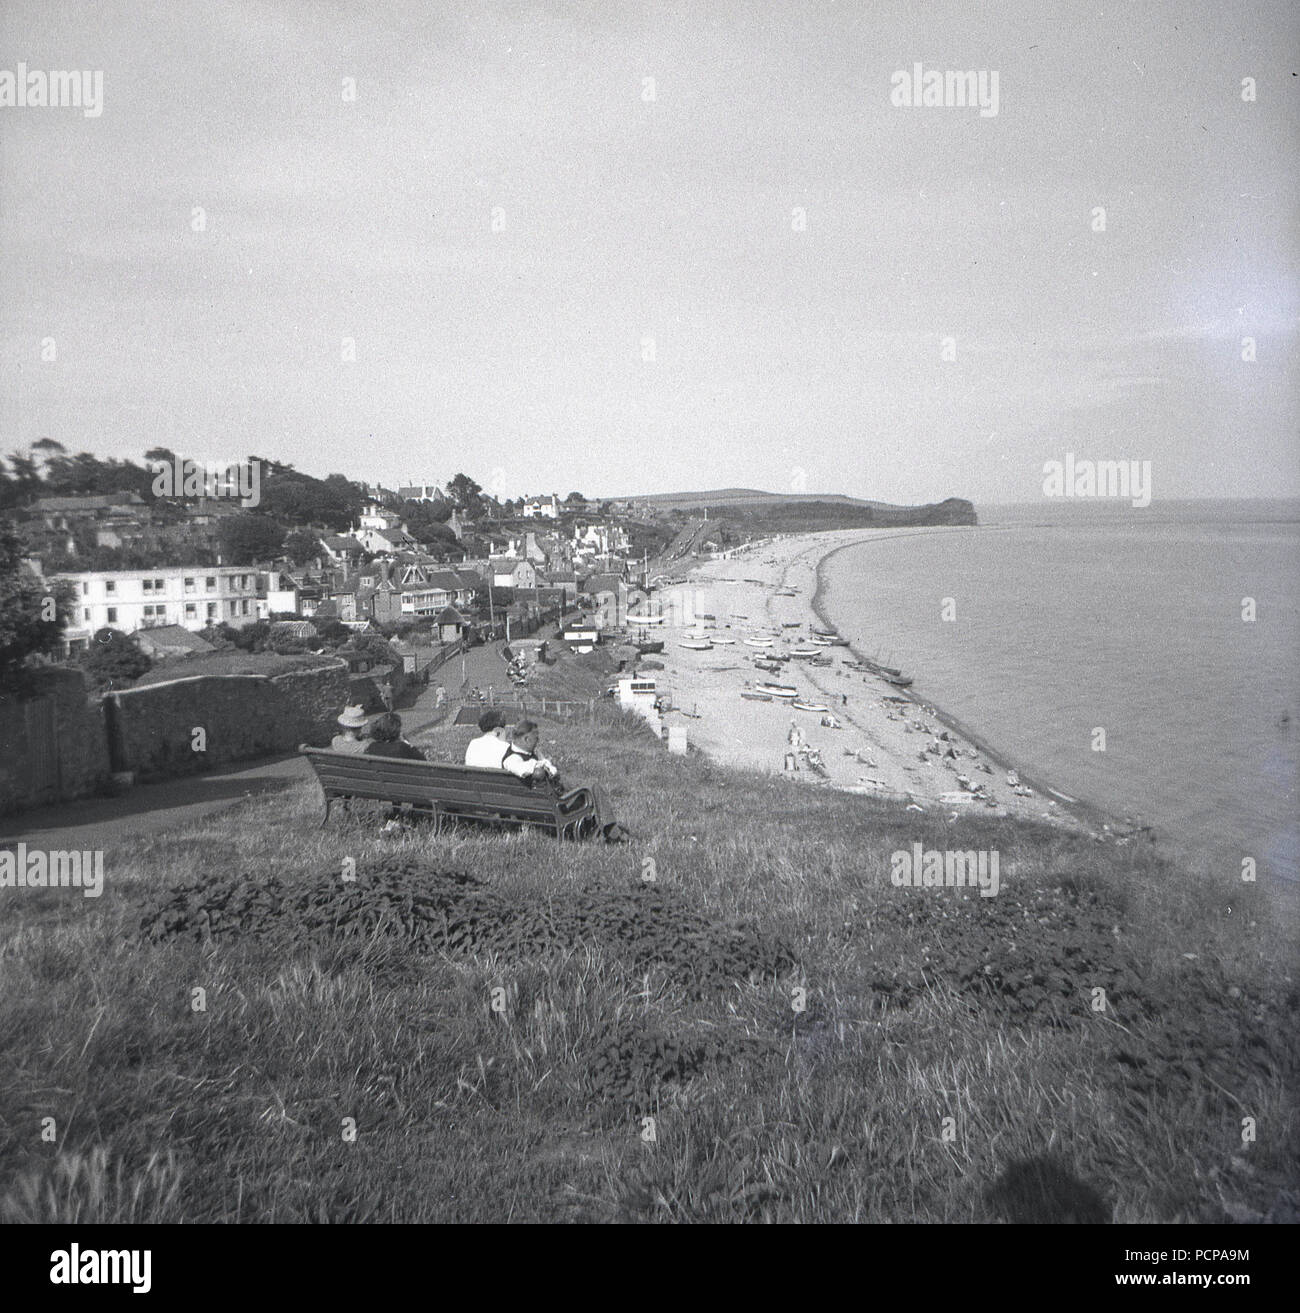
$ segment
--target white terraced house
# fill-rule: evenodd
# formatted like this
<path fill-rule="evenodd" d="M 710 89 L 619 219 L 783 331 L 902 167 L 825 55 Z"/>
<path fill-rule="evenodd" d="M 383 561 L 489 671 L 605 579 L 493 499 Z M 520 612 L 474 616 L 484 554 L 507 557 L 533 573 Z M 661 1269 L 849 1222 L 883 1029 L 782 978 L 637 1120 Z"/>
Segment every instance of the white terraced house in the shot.
<path fill-rule="evenodd" d="M 75 594 L 69 623 L 62 638 L 67 652 L 83 650 L 99 628 L 110 627 L 127 633 L 173 623 L 192 631 L 223 622 L 238 628 L 258 620 L 258 573 L 251 567 L 216 567 L 192 566 L 58 574 L 56 579 L 72 583 Z"/>

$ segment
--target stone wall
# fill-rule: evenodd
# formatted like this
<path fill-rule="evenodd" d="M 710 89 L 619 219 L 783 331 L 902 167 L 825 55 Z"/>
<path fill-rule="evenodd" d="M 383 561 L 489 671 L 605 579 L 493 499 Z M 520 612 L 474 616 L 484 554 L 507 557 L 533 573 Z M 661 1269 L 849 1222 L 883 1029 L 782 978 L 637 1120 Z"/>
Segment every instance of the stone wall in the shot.
<path fill-rule="evenodd" d="M 32 696 L 21 699 L 0 697 L 0 813 L 83 797 L 100 789 L 108 781 L 109 763 L 102 708 L 98 700 L 91 697 L 80 671 L 62 669 L 32 671 Z"/>
<path fill-rule="evenodd" d="M 335 732 L 335 719 L 348 699 L 347 664 L 338 660 L 329 666 L 290 672 L 271 677 L 252 675 L 202 676 L 180 679 L 113 693 L 104 698 L 109 753 L 114 771 L 135 771 L 138 779 L 154 779 L 198 772 L 220 764 L 295 750 L 302 742 L 324 747 Z"/>

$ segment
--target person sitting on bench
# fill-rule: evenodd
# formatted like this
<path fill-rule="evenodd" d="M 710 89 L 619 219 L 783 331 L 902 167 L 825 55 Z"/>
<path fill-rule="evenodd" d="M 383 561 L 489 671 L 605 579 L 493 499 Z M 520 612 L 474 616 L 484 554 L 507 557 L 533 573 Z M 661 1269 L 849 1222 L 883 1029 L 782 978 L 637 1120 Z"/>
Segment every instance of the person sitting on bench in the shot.
<path fill-rule="evenodd" d="M 539 729 L 535 722 L 523 720 L 516 725 L 511 732 L 499 766 L 520 778 L 534 782 L 544 779 L 553 781 L 558 778 L 558 769 L 547 759 L 537 755 L 536 750 L 539 739 Z"/>
<path fill-rule="evenodd" d="M 402 724 L 399 716 L 391 711 L 378 716 L 371 726 L 370 730 L 373 741 L 367 745 L 363 755 L 372 755 L 421 761 L 425 760 L 424 754 L 401 737 Z"/>
<path fill-rule="evenodd" d="M 367 723 L 363 708 L 359 705 L 348 705 L 337 719 L 344 732 L 335 735 L 330 743 L 331 750 L 352 753 L 363 753 L 367 746 L 364 731 Z"/>
<path fill-rule="evenodd" d="M 565 791 L 559 780 L 559 771 L 549 759 L 538 756 L 536 750 L 539 739 L 539 729 L 535 722 L 525 720 L 519 722 L 510 733 L 508 746 L 502 758 L 501 767 L 536 787 L 550 789 L 558 793 Z M 607 842 L 616 843 L 627 842 L 631 835 L 616 821 L 601 819 L 611 815 L 611 809 L 601 786 L 591 785 L 582 786 L 591 796 L 596 814 L 582 838 L 599 834 Z"/>
<path fill-rule="evenodd" d="M 466 749 L 464 761 L 467 766 L 482 768 L 502 769 L 502 759 L 510 744 L 510 736 L 505 727 L 505 717 L 500 710 L 490 709 L 483 712 L 478 721 L 480 735 L 469 743 Z"/>

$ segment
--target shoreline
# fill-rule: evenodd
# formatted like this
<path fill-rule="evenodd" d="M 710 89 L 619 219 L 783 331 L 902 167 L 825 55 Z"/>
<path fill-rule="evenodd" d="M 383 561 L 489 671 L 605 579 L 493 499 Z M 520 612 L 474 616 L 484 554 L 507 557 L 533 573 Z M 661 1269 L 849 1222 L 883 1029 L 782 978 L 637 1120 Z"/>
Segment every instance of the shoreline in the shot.
<path fill-rule="evenodd" d="M 754 650 L 738 645 L 742 628 L 776 635 L 775 643 L 806 641 L 810 624 L 840 632 L 825 613 L 825 563 L 841 550 L 880 538 L 881 530 L 852 529 L 790 535 L 765 541 L 687 568 L 685 582 L 658 590 L 674 607 L 677 622 L 664 626 L 664 683 L 671 687 L 675 706 L 667 718 L 686 717 L 688 741 L 718 762 L 774 773 L 855 794 L 899 800 L 923 810 L 942 808 L 952 816 L 983 811 L 1044 822 L 1096 837 L 1123 840 L 1145 832 L 1128 820 L 1053 788 L 927 699 L 842 663 L 866 658 L 851 642 L 824 650 L 832 664 L 815 667 L 793 658 L 773 680 L 809 688 L 800 698 L 829 708 L 833 725 L 796 710 L 793 721 L 785 706 L 740 699 L 766 676 L 746 660 Z M 820 770 L 787 769 L 786 725 L 797 724 L 806 744 L 821 753 Z M 688 630 L 702 626 L 726 646 L 700 651 L 678 649 Z M 682 606 L 684 588 L 697 593 L 695 606 Z"/>
<path fill-rule="evenodd" d="M 1154 843 L 1157 838 L 1153 827 L 1139 823 L 1132 817 L 1123 816 L 1088 800 L 1063 793 L 1049 784 L 1037 771 L 1029 770 L 990 743 L 987 738 L 932 701 L 924 698 L 907 688 L 899 692 L 973 747 L 984 757 L 1004 772 L 1014 771 L 1020 780 L 1039 793 L 1049 797 L 1090 831 L 1100 829 L 1117 838 L 1133 837 L 1146 834 Z M 817 584 L 811 603 L 812 610 L 823 627 L 840 632 L 825 608 L 827 581 L 825 571 L 831 560 L 845 550 L 878 540 L 878 536 L 838 545 L 819 558 L 816 567 Z M 865 657 L 850 641 L 849 648 L 860 661 Z"/>

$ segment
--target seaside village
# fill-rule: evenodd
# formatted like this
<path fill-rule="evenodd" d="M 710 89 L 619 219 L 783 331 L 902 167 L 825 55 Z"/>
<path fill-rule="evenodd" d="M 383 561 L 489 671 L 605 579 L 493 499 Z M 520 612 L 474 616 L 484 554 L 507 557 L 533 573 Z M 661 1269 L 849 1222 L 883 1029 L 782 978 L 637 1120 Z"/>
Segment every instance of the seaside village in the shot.
<path fill-rule="evenodd" d="M 46 474 L 14 462 L 3 489 L 17 572 L 42 609 L 44 642 L 27 657 L 22 695 L 0 701 L 0 730 L 13 748 L 0 768 L 0 810 L 15 811 L 306 748 L 423 756 L 408 740 L 434 725 L 484 723 L 504 754 L 515 726 L 531 724 L 531 715 L 588 713 L 604 698 L 643 717 L 674 754 L 698 747 L 716 758 L 855 791 L 961 809 L 978 806 L 1053 816 L 1056 806 L 966 742 L 909 691 L 913 678 L 874 648 L 856 648 L 811 610 L 824 535 L 800 556 L 795 533 L 761 537 L 706 508 L 550 494 L 499 500 L 462 473 L 445 482 L 383 486 L 315 479 L 272 465 L 269 478 L 203 485 L 213 495 L 153 497 L 147 489 L 49 494 L 70 468 L 80 481 L 129 483 L 133 465 L 46 454 Z M 393 786 L 321 777 L 327 799 Z M 484 813 L 518 819 L 518 806 L 497 798 Z M 392 802 L 418 803 L 430 786 L 419 780 Z M 573 827 L 548 813 L 556 832 Z"/>

